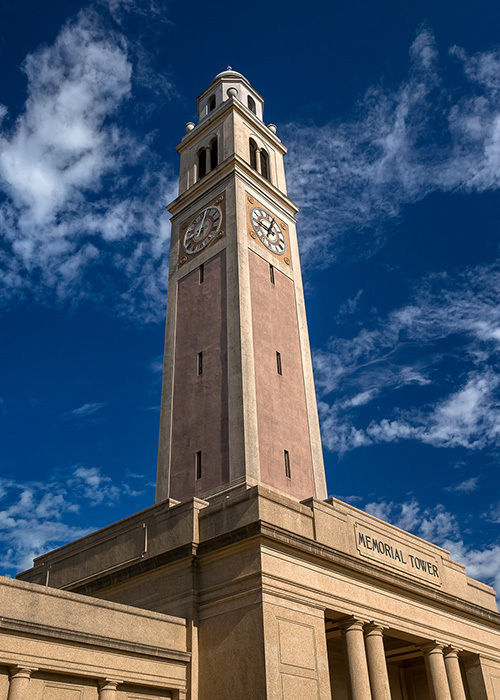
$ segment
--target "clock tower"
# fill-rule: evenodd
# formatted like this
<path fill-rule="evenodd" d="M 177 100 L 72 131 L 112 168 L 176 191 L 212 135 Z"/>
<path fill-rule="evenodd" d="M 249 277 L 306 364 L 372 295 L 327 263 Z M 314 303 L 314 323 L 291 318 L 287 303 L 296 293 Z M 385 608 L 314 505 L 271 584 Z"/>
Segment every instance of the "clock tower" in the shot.
<path fill-rule="evenodd" d="M 170 205 L 172 225 L 156 501 L 168 499 L 183 501 L 194 496 L 205 498 L 236 488 L 263 484 L 301 500 L 327 496 L 295 223 L 296 206 L 287 196 L 283 159 L 286 149 L 276 134 L 276 127 L 263 121 L 264 101 L 243 75 L 229 68 L 218 75 L 198 99 L 198 124 L 190 123 L 178 148 L 181 158 L 178 196 Z"/>

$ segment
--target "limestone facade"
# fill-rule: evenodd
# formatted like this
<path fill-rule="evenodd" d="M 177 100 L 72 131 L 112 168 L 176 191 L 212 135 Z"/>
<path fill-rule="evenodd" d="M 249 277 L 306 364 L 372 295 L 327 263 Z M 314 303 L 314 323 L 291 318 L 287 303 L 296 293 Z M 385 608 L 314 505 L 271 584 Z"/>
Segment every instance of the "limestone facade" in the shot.
<path fill-rule="evenodd" d="M 187 625 L 185 620 L 53 589 L 0 577 L 0 700 L 178 700 L 185 698 L 190 657 L 187 647 Z"/>
<path fill-rule="evenodd" d="M 80 594 L 171 615 L 187 621 L 187 649 L 191 659 L 188 675 L 188 697 L 196 700 L 244 698 L 249 696 L 269 700 L 293 700 L 312 697 L 321 700 L 498 700 L 500 676 L 500 620 L 492 588 L 466 577 L 464 567 L 452 561 L 447 552 L 336 499 L 298 501 L 264 486 L 230 490 L 211 499 L 160 504 L 40 558 L 22 579 L 43 585 L 50 570 L 49 584 Z M 147 529 L 147 547 L 132 561 L 126 543 L 140 541 Z"/>

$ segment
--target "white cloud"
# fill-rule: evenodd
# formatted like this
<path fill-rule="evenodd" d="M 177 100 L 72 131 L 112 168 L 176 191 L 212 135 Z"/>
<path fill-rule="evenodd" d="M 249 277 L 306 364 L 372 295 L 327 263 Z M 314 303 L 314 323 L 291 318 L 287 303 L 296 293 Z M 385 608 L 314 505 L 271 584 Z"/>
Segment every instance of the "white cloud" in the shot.
<path fill-rule="evenodd" d="M 451 52 L 451 60 L 460 62 L 469 85 L 467 90 L 445 83 L 438 71 L 438 53 L 432 32 L 425 28 L 418 35 L 410 49 L 410 67 L 408 77 L 393 90 L 382 84 L 370 87 L 356 106 L 350 118 L 320 126 L 293 124 L 283 126 L 281 134 L 289 147 L 288 180 L 290 195 L 301 207 L 301 250 L 308 264 L 324 265 L 341 257 L 355 258 L 370 254 L 385 241 L 384 225 L 391 219 L 401 215 L 405 206 L 418 201 L 435 191 L 472 193 L 498 188 L 500 184 L 500 52 L 494 51 L 469 56 L 456 46 Z M 316 255 L 321 246 L 322 256 Z"/>
<path fill-rule="evenodd" d="M 71 524 L 72 518 L 83 509 L 88 513 L 88 507 L 116 505 L 121 499 L 135 497 L 142 494 L 148 485 L 144 484 L 144 488 L 132 488 L 128 482 L 128 478 L 139 479 L 144 477 L 135 474 L 127 475 L 122 483 L 116 483 L 109 477 L 96 468 L 77 465 L 51 476 L 46 482 L 19 482 L 13 479 L 0 479 L 0 548 L 3 552 L 0 558 L 0 563 L 4 571 L 19 571 L 32 566 L 32 559 L 44 552 L 92 532 L 96 528 L 90 524 L 87 528 Z"/>
<path fill-rule="evenodd" d="M 410 439 L 441 447 L 461 447 L 477 449 L 500 444 L 500 371 L 498 367 L 500 348 L 499 318 L 500 298 L 500 270 L 496 264 L 467 270 L 457 275 L 433 274 L 416 285 L 408 304 L 394 310 L 385 317 L 372 317 L 373 329 L 364 328 L 351 339 L 333 338 L 326 349 L 315 353 L 314 360 L 317 386 L 322 399 L 320 407 L 325 444 L 330 449 L 340 452 L 378 442 L 391 442 Z M 354 409 L 392 391 L 397 406 L 397 391 L 408 385 L 423 388 L 443 386 L 441 373 L 443 362 L 453 356 L 457 366 L 455 385 L 441 390 L 445 394 L 431 402 L 424 400 L 411 409 L 385 409 L 390 414 L 362 426 L 354 421 Z M 436 349 L 437 344 L 445 339 L 451 343 L 445 359 Z M 413 352 L 413 359 L 409 363 L 408 354 Z"/>
<path fill-rule="evenodd" d="M 457 484 L 447 487 L 448 491 L 460 494 L 468 494 L 474 492 L 478 487 L 479 476 L 468 478 Z"/>
<path fill-rule="evenodd" d="M 94 403 L 86 403 L 70 411 L 64 415 L 71 416 L 80 418 L 94 415 L 107 405 L 102 402 L 96 402 Z"/>
<path fill-rule="evenodd" d="M 104 475 L 97 469 L 93 467 L 89 468 L 80 466 L 75 469 L 73 478 L 68 481 L 70 485 L 82 494 L 83 498 L 87 499 L 91 505 L 97 505 L 103 503 L 111 504 L 119 499 L 123 489 L 112 483 L 111 478 Z"/>
<path fill-rule="evenodd" d="M 164 303 L 169 227 L 164 205 L 174 194 L 174 179 L 169 167 L 161 167 L 147 135 L 134 135 L 122 125 L 121 114 L 133 96 L 134 67 L 140 63 L 122 34 L 107 29 L 103 20 L 94 11 L 86 9 L 64 27 L 53 45 L 41 48 L 26 58 L 23 68 L 28 80 L 28 97 L 23 111 L 12 124 L 0 131 L 0 219 L 2 285 L 0 297 L 5 302 L 28 291 L 39 298 L 45 298 L 49 289 L 60 299 L 69 299 L 75 304 L 81 298 L 103 294 L 98 282 L 89 283 L 85 274 L 91 269 L 115 268 L 119 275 L 106 275 L 105 285 L 115 284 L 122 299 L 116 303 L 122 312 L 139 314 L 148 319 L 156 317 Z M 164 79 L 161 89 L 166 97 L 171 85 Z"/>

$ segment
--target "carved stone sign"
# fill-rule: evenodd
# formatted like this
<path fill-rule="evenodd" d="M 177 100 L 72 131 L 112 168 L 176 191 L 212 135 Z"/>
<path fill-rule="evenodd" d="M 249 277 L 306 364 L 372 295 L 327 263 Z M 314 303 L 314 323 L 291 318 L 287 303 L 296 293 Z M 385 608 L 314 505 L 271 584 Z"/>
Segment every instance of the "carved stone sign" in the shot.
<path fill-rule="evenodd" d="M 404 542 L 387 536 L 358 523 L 355 523 L 354 530 L 356 542 L 356 547 L 360 555 L 376 562 L 418 578 L 435 585 L 441 585 L 441 580 L 438 560 L 424 552 L 418 550 Z"/>

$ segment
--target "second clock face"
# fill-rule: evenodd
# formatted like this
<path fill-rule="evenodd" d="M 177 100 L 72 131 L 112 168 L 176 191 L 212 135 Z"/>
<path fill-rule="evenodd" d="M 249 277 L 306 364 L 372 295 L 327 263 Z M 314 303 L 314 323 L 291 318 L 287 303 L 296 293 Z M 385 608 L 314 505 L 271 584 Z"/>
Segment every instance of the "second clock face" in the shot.
<path fill-rule="evenodd" d="M 251 211 L 251 221 L 253 229 L 263 244 L 270 250 L 277 255 L 283 255 L 287 247 L 285 237 L 281 227 L 272 214 L 262 207 L 254 207 Z"/>
<path fill-rule="evenodd" d="M 187 254 L 192 254 L 197 253 L 204 249 L 213 239 L 217 233 L 220 227 L 222 218 L 221 210 L 215 206 L 210 206 L 205 209 L 196 216 L 189 224 L 184 235 L 183 242 L 183 247 Z"/>

